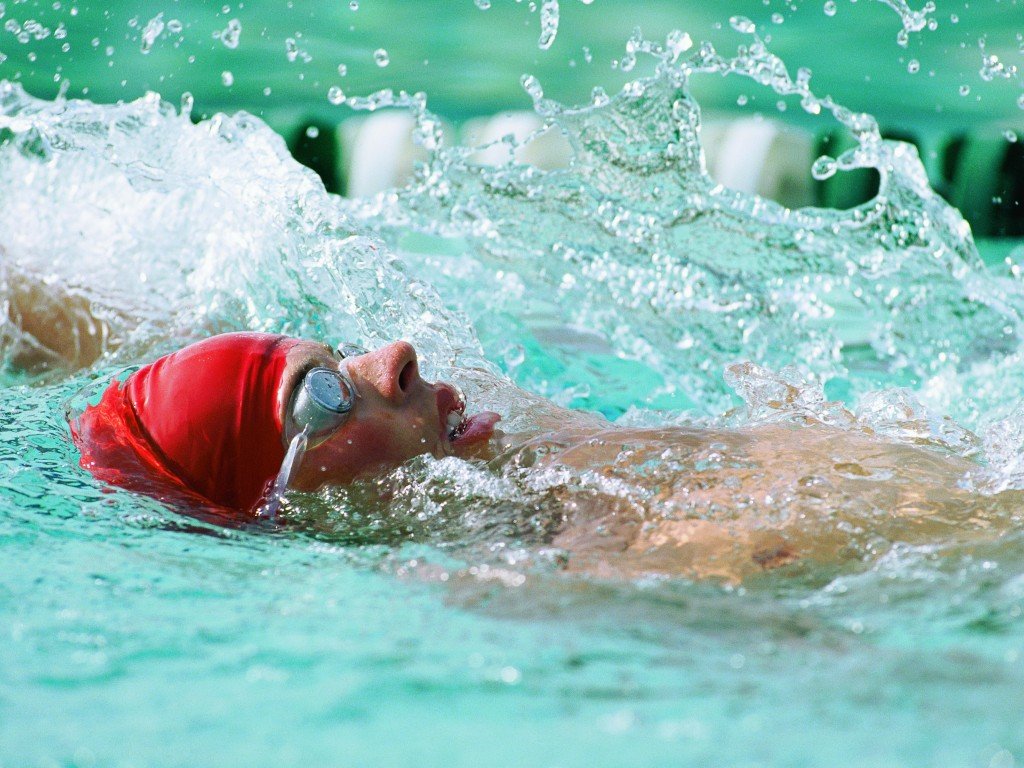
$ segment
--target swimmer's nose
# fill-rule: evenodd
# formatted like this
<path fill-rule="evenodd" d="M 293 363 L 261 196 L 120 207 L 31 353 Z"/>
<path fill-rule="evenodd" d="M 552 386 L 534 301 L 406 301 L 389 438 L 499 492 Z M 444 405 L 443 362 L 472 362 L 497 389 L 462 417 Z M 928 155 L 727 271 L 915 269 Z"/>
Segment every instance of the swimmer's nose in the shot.
<path fill-rule="evenodd" d="M 364 356 L 360 359 L 361 374 L 372 382 L 384 397 L 396 404 L 401 404 L 414 390 L 421 381 L 416 352 L 412 345 L 403 341 L 397 341 Z"/>

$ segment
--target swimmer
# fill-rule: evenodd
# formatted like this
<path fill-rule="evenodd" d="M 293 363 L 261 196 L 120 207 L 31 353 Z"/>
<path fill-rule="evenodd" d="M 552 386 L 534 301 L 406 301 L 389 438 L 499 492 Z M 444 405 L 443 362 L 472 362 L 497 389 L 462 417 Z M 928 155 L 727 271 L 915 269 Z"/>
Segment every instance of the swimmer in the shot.
<path fill-rule="evenodd" d="M 473 457 L 496 469 L 542 471 L 554 468 L 597 480 L 581 490 L 553 483 L 544 501 L 553 521 L 545 542 L 569 553 L 565 568 L 610 577 L 668 574 L 737 582 L 754 574 L 804 561 L 843 562 L 882 541 L 929 543 L 993 540 L 1019 517 L 1021 493 L 981 494 L 963 481 L 980 468 L 968 459 L 935 450 L 888 442 L 866 431 L 840 430 L 809 420 L 736 430 L 671 427 L 639 429 L 617 427 L 596 416 L 567 411 L 531 398 L 538 411 L 531 431 L 506 436 L 496 429 L 498 414 L 468 411 L 454 387 L 421 379 L 415 349 L 401 341 L 370 352 L 277 335 L 242 332 L 215 336 L 169 354 L 106 386 L 100 398 L 71 419 L 71 434 L 81 453 L 81 465 L 100 480 L 165 500 L 189 512 L 231 522 L 255 520 L 296 436 L 303 435 L 308 447 L 286 479 L 290 488 L 305 492 L 379 475 L 418 455 Z"/>
<path fill-rule="evenodd" d="M 99 401 L 71 420 L 72 436 L 82 455 L 82 466 L 102 480 L 164 497 L 191 498 L 244 516 L 256 514 L 282 467 L 289 444 L 301 434 L 307 446 L 287 481 L 290 488 L 309 492 L 390 469 L 419 454 L 466 455 L 490 438 L 499 415 L 487 412 L 467 416 L 457 389 L 447 384 L 423 381 L 415 352 L 409 343 L 396 342 L 369 353 L 346 344 L 334 350 L 323 344 L 279 335 L 243 332 L 223 334 L 195 343 L 135 371 L 124 382 L 112 381 Z"/>

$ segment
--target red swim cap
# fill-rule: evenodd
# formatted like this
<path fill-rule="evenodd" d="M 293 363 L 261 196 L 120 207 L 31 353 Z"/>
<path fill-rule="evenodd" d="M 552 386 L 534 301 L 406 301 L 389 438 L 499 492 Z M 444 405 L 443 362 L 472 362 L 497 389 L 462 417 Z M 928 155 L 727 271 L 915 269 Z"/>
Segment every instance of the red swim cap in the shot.
<path fill-rule="evenodd" d="M 234 511 L 252 512 L 279 471 L 285 454 L 279 390 L 288 352 L 298 341 L 286 336 L 252 333 L 229 333 L 204 340 L 161 358 L 133 373 L 123 384 L 113 381 L 96 404 L 71 421 L 72 439 L 81 452 L 81 466 L 103 481 L 159 497 L 199 498 Z"/>

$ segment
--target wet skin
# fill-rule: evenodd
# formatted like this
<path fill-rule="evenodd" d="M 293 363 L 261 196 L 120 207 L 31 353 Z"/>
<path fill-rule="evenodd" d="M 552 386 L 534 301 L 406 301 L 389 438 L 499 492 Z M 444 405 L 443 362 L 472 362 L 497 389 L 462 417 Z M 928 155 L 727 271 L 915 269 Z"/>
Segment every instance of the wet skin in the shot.
<path fill-rule="evenodd" d="M 282 418 L 286 418 L 293 391 L 311 367 L 344 368 L 358 391 L 355 406 L 343 424 L 323 442 L 308 449 L 289 485 L 297 490 L 312 491 L 327 485 L 345 484 L 358 477 L 393 468 L 411 457 L 428 453 L 438 457 L 449 455 L 466 455 L 488 441 L 499 418 L 497 414 L 484 411 L 464 419 L 454 439 L 449 434 L 448 415 L 453 412 L 461 415 L 465 407 L 454 387 L 445 383 L 428 383 L 420 376 L 416 352 L 408 342 L 395 342 L 372 352 L 340 360 L 323 344 L 300 340 L 288 353 L 287 366 L 278 395 Z"/>

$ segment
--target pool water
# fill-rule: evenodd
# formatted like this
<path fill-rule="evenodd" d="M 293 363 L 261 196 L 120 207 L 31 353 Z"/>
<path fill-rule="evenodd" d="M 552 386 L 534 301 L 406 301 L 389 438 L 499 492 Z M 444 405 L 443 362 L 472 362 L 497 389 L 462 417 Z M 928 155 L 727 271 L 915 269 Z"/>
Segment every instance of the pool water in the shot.
<path fill-rule="evenodd" d="M 387 98 L 415 116 L 430 162 L 406 188 L 363 201 L 331 196 L 264 122 L 242 113 L 199 120 L 154 96 L 124 104 L 36 100 L 14 83 L 0 83 L 0 239 L 8 264 L 45 271 L 92 298 L 120 345 L 91 370 L 32 378 L 8 369 L 0 395 L 0 766 L 350 765 L 497 766 L 1012 766 L 1024 760 L 1024 535 L 1014 509 L 982 541 L 858 539 L 844 559 L 760 573 L 737 584 L 655 572 L 636 578 L 599 578 L 565 572 L 543 533 L 558 494 L 597 493 L 592 477 L 516 471 L 452 459 L 417 459 L 386 477 L 340 491 L 288 497 L 283 524 L 222 528 L 96 481 L 79 468 L 64 419 L 86 386 L 213 331 L 248 328 L 375 345 L 400 336 L 417 344 L 426 376 L 455 379 L 474 403 L 501 411 L 509 429 L 529 429 L 543 414 L 508 382 L 567 406 L 594 411 L 621 424 L 739 427 L 807 417 L 978 460 L 976 499 L 1021 486 L 1024 297 L 1015 242 L 975 243 L 963 218 L 929 188 L 920 157 L 906 145 L 882 140 L 871 117 L 846 111 L 820 95 L 738 23 L 718 54 L 678 35 L 640 45 L 638 73 L 619 90 L 577 107 L 554 101 L 542 78 L 525 83 L 538 113 L 570 137 L 576 157 L 568 170 L 480 166 L 458 148 L 436 149 L 439 122 L 419 99 Z M 725 80 L 856 135 L 860 144 L 837 164 L 878 169 L 883 181 L 878 198 L 853 211 L 787 209 L 719 186 L 703 172 L 699 104 L 688 82 L 728 74 Z M 794 395 L 780 408 L 771 395 L 784 384 Z M 644 492 L 639 474 L 623 493 Z M 673 473 L 671 456 L 652 472 Z"/>

